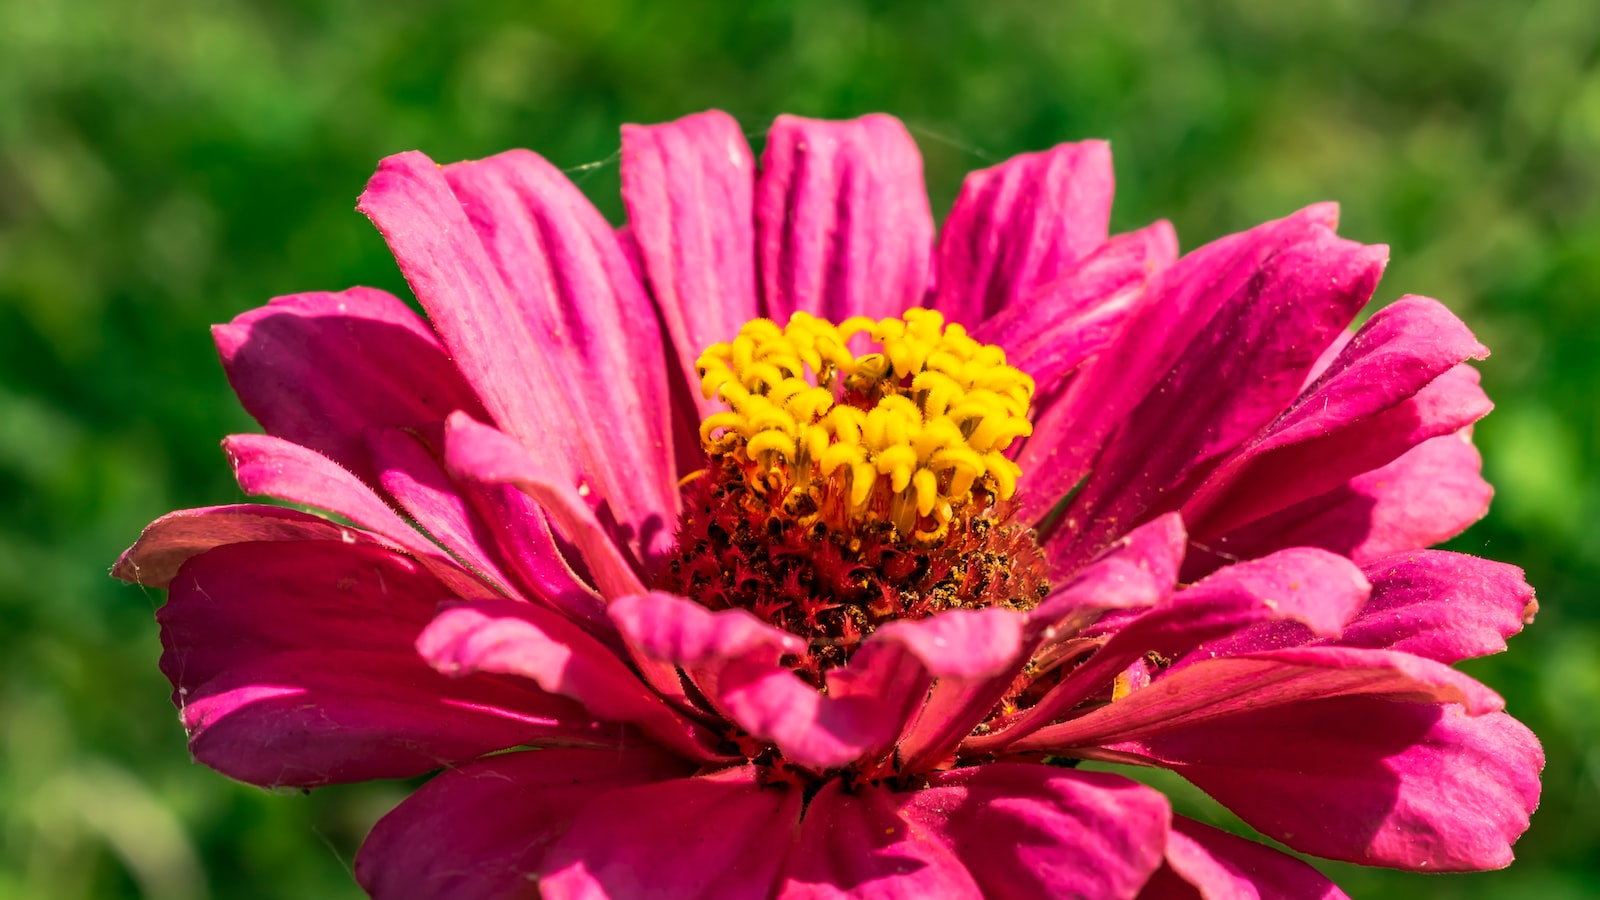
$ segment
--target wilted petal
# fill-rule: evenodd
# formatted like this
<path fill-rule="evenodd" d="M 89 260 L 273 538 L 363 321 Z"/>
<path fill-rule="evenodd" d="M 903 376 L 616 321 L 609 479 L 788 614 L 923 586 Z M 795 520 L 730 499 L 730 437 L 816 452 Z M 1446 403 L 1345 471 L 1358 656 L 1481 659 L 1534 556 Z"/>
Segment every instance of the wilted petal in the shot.
<path fill-rule="evenodd" d="M 857 314 L 875 318 L 898 315 L 921 302 L 929 280 L 934 227 L 923 183 L 920 153 L 902 124 L 890 116 L 876 114 L 848 121 L 827 122 L 780 115 L 769 131 L 756 192 L 756 226 L 765 314 L 782 324 L 794 311 L 805 311 L 837 323 Z"/>
<path fill-rule="evenodd" d="M 561 836 L 580 809 L 607 791 L 685 776 L 684 764 L 648 748 L 624 747 L 603 750 L 553 749 L 493 756 L 444 771 L 414 793 L 375 825 L 355 859 L 355 877 L 374 900 L 536 900 L 540 895 L 538 876 L 546 851 Z"/>
<path fill-rule="evenodd" d="M 739 900 L 772 895 L 799 822 L 802 798 L 801 791 L 762 787 L 754 767 L 741 767 L 710 775 L 622 789 L 601 796 L 580 811 L 563 837 L 546 853 L 540 886 L 547 900 L 582 898 L 650 896 Z"/>

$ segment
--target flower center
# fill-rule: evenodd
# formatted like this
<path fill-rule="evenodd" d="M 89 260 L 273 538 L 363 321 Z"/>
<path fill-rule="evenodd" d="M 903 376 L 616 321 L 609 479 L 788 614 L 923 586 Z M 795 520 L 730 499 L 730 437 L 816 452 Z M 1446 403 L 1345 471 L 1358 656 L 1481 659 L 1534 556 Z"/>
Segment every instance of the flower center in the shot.
<path fill-rule="evenodd" d="M 1012 497 L 1020 469 L 1003 454 L 1015 439 L 1032 433 L 1026 414 L 1035 385 L 1030 377 L 1006 363 L 1003 349 L 978 343 L 958 324 L 946 326 L 939 312 L 912 308 L 902 318 L 868 319 L 856 316 L 838 325 L 798 312 L 783 329 L 765 318 L 746 323 L 731 343 L 713 345 L 697 360 L 704 396 L 720 399 L 730 410 L 707 416 L 699 431 L 708 455 L 737 460 L 750 488 L 804 525 L 819 519 L 842 531 L 863 524 L 890 523 L 899 535 L 926 542 L 940 538 L 962 505 L 977 502 L 976 492 L 1002 501 Z M 865 331 L 882 350 L 857 356 L 849 349 L 850 338 Z"/>
<path fill-rule="evenodd" d="M 729 407 L 708 416 L 699 428 L 708 468 L 687 478 L 676 550 L 658 579 L 660 586 L 715 608 L 741 608 L 806 639 L 811 649 L 795 669 L 813 680 L 844 661 L 867 634 L 886 621 L 927 616 L 945 609 L 998 605 L 1030 609 L 1045 594 L 1044 565 L 1031 528 L 1011 521 L 1009 502 L 1021 470 L 1004 452 L 1016 439 L 1032 432 L 1026 415 L 1035 385 L 1028 375 L 1006 364 L 1003 349 L 979 343 L 933 310 L 911 309 L 901 318 L 852 318 L 839 325 L 797 312 L 784 328 L 765 318 L 747 322 L 732 342 L 711 346 L 697 361 L 703 392 Z M 868 337 L 878 348 L 858 355 L 850 345 L 865 348 Z"/>

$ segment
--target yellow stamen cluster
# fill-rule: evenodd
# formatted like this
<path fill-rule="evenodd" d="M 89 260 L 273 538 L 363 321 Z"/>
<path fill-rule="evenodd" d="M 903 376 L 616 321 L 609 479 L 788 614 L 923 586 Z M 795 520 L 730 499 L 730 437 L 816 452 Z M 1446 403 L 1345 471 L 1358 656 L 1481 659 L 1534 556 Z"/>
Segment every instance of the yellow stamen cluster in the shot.
<path fill-rule="evenodd" d="M 937 311 L 911 308 L 902 318 L 869 319 L 855 316 L 838 325 L 798 312 L 784 328 L 765 318 L 747 322 L 733 341 L 708 347 L 697 362 L 704 396 L 719 398 L 730 409 L 707 416 L 700 428 L 701 443 L 714 458 L 732 455 L 746 468 L 751 486 L 789 511 L 805 510 L 840 526 L 872 521 L 892 523 L 902 535 L 925 540 L 941 536 L 959 508 L 973 500 L 975 490 L 1002 500 L 1012 497 L 1020 469 L 1003 454 L 1015 439 L 1032 433 L 1026 415 L 1035 386 L 1030 376 L 1006 364 L 1004 350 L 977 342 L 958 324 L 947 325 Z M 865 332 L 881 350 L 856 356 L 849 347 L 852 337 Z"/>

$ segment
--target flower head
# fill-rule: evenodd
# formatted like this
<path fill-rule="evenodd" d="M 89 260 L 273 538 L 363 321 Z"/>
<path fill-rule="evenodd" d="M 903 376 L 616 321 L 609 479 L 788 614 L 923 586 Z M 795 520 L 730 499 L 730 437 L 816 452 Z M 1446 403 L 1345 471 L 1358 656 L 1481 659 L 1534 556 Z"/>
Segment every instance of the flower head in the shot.
<path fill-rule="evenodd" d="M 267 432 L 224 442 L 244 491 L 336 512 L 354 525 L 271 505 L 178 511 L 155 522 L 117 565 L 118 577 L 166 588 L 162 660 L 198 760 L 250 784 L 307 786 L 442 771 L 378 824 L 357 859 L 356 876 L 375 897 L 656 896 L 1339 896 L 1337 888 L 1297 858 L 1174 815 L 1160 793 L 1082 760 L 1177 770 L 1265 835 L 1314 856 L 1428 871 L 1503 867 L 1537 802 L 1541 748 L 1494 693 L 1449 664 L 1499 650 L 1536 607 L 1515 568 L 1426 547 L 1460 531 L 1487 507 L 1469 427 L 1490 408 L 1467 361 L 1487 353 L 1440 303 L 1407 296 L 1344 331 L 1375 289 L 1386 251 L 1337 238 L 1332 207 L 1314 207 L 1179 256 L 1167 224 L 1109 237 L 1109 150 L 1095 141 L 1023 156 L 970 176 L 937 241 L 914 144 L 891 117 L 832 123 L 780 117 L 758 170 L 735 122 L 709 113 L 622 134 L 627 227 L 615 232 L 553 166 L 525 151 L 440 168 L 416 152 L 385 159 L 359 204 L 386 237 L 428 320 L 374 289 L 287 296 L 215 330 L 230 382 Z"/>

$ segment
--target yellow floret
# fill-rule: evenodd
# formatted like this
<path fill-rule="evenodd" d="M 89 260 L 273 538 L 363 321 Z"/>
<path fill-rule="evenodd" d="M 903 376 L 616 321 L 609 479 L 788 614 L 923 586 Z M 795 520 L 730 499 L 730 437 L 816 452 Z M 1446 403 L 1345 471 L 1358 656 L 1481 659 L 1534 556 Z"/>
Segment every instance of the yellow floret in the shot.
<path fill-rule="evenodd" d="M 708 454 L 740 463 L 763 488 L 811 493 L 814 503 L 794 506 L 842 528 L 865 522 L 887 522 L 908 539 L 935 539 L 958 512 L 971 503 L 1010 499 L 1021 469 L 1004 454 L 1017 439 L 1032 434 L 1026 415 L 1035 384 L 1027 374 L 1007 365 L 1003 349 L 978 343 L 959 325 L 947 325 L 938 311 L 912 308 L 901 317 L 872 320 L 857 316 L 836 325 L 801 311 L 782 328 L 767 318 L 748 321 L 733 340 L 708 347 L 697 362 L 703 396 L 720 400 L 729 408 L 705 418 L 699 436 Z M 848 348 L 852 336 L 865 333 L 879 346 L 858 356 Z"/>

